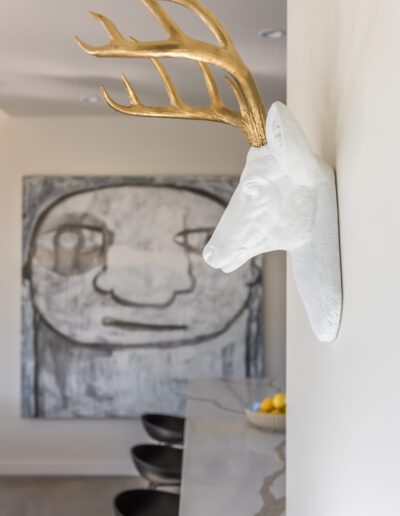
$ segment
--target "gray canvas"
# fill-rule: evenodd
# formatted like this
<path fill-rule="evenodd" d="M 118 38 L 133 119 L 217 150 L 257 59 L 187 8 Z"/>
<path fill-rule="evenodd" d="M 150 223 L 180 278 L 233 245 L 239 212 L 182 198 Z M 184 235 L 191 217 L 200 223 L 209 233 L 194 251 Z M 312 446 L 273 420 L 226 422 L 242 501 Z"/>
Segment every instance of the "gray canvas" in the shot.
<path fill-rule="evenodd" d="M 260 375 L 262 363 L 260 325 L 261 293 L 261 268 L 254 260 L 228 276 L 207 266 L 200 254 L 221 215 L 238 181 L 232 178 L 82 177 L 31 176 L 24 178 L 23 207 L 22 372 L 22 412 L 25 417 L 77 418 L 134 417 L 149 411 L 184 413 L 187 380 L 191 378 L 236 378 Z"/>

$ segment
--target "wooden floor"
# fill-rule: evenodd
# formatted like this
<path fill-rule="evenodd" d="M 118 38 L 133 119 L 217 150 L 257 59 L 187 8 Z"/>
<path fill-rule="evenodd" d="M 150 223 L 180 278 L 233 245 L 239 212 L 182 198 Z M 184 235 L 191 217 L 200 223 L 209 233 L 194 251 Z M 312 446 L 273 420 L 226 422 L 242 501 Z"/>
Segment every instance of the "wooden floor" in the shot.
<path fill-rule="evenodd" d="M 0 477 L 0 516 L 113 516 L 112 501 L 115 495 L 124 490 L 135 488 L 147 488 L 147 484 L 142 479 L 134 477 L 7 477 Z"/>

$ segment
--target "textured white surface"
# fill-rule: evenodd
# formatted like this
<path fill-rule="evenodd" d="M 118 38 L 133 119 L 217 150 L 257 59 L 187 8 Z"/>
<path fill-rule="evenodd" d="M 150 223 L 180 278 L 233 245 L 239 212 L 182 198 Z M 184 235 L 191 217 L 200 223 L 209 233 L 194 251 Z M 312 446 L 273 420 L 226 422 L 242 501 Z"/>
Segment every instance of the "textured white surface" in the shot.
<path fill-rule="evenodd" d="M 400 4 L 398 0 L 373 1 L 289 0 L 288 97 L 290 107 L 306 132 L 314 149 L 329 160 L 335 168 L 338 180 L 341 250 L 344 290 L 344 299 L 340 333 L 333 344 L 320 345 L 311 332 L 299 298 L 290 267 L 288 271 L 288 323 L 287 327 L 289 408 L 287 417 L 288 439 L 288 515 L 296 516 L 400 516 L 399 468 L 400 460 L 399 288 L 400 284 L 400 147 L 399 143 L 400 127 Z"/>
<path fill-rule="evenodd" d="M 267 119 L 267 130 L 268 144 L 262 147 L 250 149 L 240 182 L 213 235 L 203 251 L 203 257 L 209 265 L 228 273 L 234 271 L 256 255 L 277 250 L 285 250 L 291 253 L 295 279 L 312 327 L 319 341 L 332 341 L 336 337 L 340 322 L 342 298 L 338 222 L 335 175 L 333 169 L 312 151 L 303 132 L 285 105 L 276 101 L 270 108 Z"/>
<path fill-rule="evenodd" d="M 181 495 L 180 516 L 283 516 L 285 512 L 285 433 L 269 432 L 255 428 L 247 421 L 244 412 L 244 407 L 274 392 L 268 380 L 195 380 L 190 383 L 185 432 L 185 446 Z"/>

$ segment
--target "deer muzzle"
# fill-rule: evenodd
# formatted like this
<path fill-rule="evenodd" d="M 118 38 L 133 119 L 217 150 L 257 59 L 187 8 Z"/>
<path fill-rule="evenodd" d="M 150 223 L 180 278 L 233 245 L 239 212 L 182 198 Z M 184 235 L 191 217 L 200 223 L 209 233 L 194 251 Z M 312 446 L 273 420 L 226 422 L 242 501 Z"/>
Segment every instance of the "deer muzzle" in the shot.
<path fill-rule="evenodd" d="M 203 258 L 206 263 L 213 268 L 217 269 L 221 269 L 223 272 L 228 273 L 232 272 L 237 269 L 242 265 L 250 258 L 248 250 L 245 248 L 241 248 L 234 252 L 231 252 L 226 255 L 220 251 L 218 249 L 212 242 L 212 238 L 209 243 L 205 247 L 203 251 Z"/>

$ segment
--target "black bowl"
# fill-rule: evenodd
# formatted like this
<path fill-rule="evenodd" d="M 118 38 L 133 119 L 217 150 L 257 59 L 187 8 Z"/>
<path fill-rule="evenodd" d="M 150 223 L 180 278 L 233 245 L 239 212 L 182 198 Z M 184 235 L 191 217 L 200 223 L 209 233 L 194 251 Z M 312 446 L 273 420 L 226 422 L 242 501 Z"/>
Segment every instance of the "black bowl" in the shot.
<path fill-rule="evenodd" d="M 179 512 L 179 495 L 159 491 L 149 490 L 130 490 L 121 493 L 114 498 L 114 512 L 116 516 L 178 516 Z"/>
<path fill-rule="evenodd" d="M 182 444 L 184 440 L 184 431 L 185 419 L 181 417 L 159 414 L 143 414 L 142 419 L 144 427 L 149 435 L 154 439 L 160 442 L 171 444 Z"/>
<path fill-rule="evenodd" d="M 141 475 L 150 482 L 158 484 L 179 484 L 182 473 L 182 464 L 183 454 L 182 450 L 168 446 L 152 444 L 135 445 L 131 450 L 131 455 L 135 465 Z"/>

